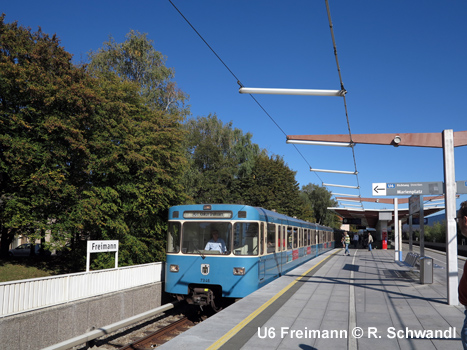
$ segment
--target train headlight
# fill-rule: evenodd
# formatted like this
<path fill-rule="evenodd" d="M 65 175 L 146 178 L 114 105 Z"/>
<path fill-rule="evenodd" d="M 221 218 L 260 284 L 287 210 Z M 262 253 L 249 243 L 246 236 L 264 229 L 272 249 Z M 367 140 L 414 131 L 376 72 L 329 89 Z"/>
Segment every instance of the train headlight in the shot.
<path fill-rule="evenodd" d="M 245 275 L 245 268 L 243 267 L 234 267 L 233 270 L 233 274 L 236 275 Z"/>
<path fill-rule="evenodd" d="M 179 266 L 174 264 L 171 264 L 170 267 L 170 272 L 179 272 Z"/>

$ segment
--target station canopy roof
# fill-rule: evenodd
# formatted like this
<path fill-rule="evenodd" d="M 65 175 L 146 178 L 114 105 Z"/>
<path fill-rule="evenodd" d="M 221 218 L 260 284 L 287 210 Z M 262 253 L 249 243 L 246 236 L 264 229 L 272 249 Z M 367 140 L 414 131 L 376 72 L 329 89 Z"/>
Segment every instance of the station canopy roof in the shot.
<path fill-rule="evenodd" d="M 327 209 L 334 212 L 341 217 L 349 219 L 356 218 L 361 219 L 361 225 L 370 228 L 376 228 L 377 224 L 379 220 L 379 213 L 386 213 L 390 212 L 392 215 L 392 220 L 388 222 L 388 226 L 393 225 L 394 221 L 394 210 L 384 209 L 356 209 L 350 208 L 330 207 Z M 404 209 L 399 208 L 398 213 L 399 220 L 405 221 L 404 220 L 408 221 L 409 216 L 409 212 L 408 208 Z M 425 217 L 443 210 L 446 208 L 442 207 L 437 207 L 435 208 L 424 208 L 424 215 Z M 415 217 L 419 215 L 416 213 Z"/>

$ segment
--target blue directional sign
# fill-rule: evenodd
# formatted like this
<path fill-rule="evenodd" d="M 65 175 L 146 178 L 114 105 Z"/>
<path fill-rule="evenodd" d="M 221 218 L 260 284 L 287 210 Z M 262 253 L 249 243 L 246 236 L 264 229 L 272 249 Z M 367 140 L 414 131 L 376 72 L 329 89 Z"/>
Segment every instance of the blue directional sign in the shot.
<path fill-rule="evenodd" d="M 440 195 L 444 193 L 444 186 L 443 182 L 410 182 L 406 183 L 372 183 L 372 192 L 373 196 L 399 196 L 422 195 Z M 465 189 L 467 192 L 467 187 Z"/>
<path fill-rule="evenodd" d="M 422 195 L 440 195 L 444 194 L 444 182 L 410 182 L 406 183 L 372 183 L 372 196 L 399 196 Z M 455 182 L 457 187 L 456 194 L 467 194 L 467 181 L 465 180 Z"/>

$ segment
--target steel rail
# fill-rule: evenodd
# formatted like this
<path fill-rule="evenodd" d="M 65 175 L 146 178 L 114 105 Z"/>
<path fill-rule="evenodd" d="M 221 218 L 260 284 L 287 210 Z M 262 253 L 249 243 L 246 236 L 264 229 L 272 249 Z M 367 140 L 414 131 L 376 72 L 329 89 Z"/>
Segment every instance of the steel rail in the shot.
<path fill-rule="evenodd" d="M 176 301 L 176 302 L 166 304 L 151 310 L 145 312 L 117 322 L 100 328 L 62 342 L 42 349 L 43 350 L 65 350 L 84 343 L 88 342 L 97 338 L 101 336 L 107 335 L 119 329 L 129 325 L 134 324 L 150 317 L 174 308 L 180 302 Z"/>

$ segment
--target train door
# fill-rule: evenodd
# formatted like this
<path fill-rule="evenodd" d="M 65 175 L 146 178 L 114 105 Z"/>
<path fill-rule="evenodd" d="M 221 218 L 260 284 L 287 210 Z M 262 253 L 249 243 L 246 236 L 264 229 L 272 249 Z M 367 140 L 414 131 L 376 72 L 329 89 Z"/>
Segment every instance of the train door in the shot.
<path fill-rule="evenodd" d="M 280 248 L 280 226 L 275 224 L 267 223 L 266 246 L 266 255 L 267 253 L 266 260 L 267 258 L 266 265 L 266 271 L 268 274 L 279 275 L 281 272 Z"/>
<path fill-rule="evenodd" d="M 323 251 L 324 247 L 325 238 L 324 231 L 320 230 L 319 232 L 320 240 L 320 251 Z"/>
<path fill-rule="evenodd" d="M 316 254 L 319 254 L 319 246 L 320 242 L 319 235 L 319 231 L 317 228 L 315 231 L 315 236 L 316 250 Z"/>
<path fill-rule="evenodd" d="M 282 227 L 282 249 L 281 247 L 282 254 L 281 252 L 282 260 L 282 266 L 284 266 L 287 262 L 287 251 L 288 241 L 287 232 L 287 228 L 284 224 Z"/>
<path fill-rule="evenodd" d="M 259 261 L 259 267 L 258 265 L 259 271 L 259 281 L 260 281 L 264 280 L 265 276 L 266 264 L 266 257 L 262 254 L 264 253 L 265 237 L 265 224 L 264 222 L 260 224 L 259 251 L 260 256 Z"/>

